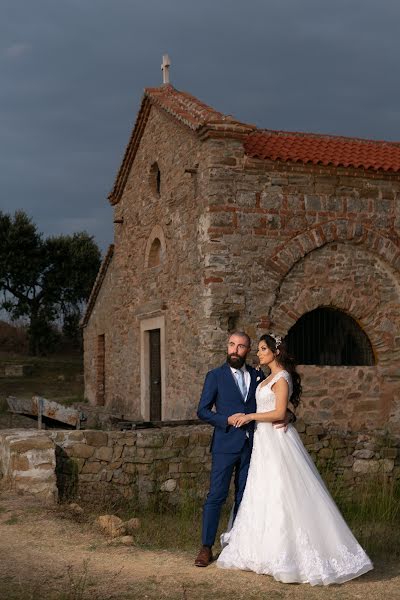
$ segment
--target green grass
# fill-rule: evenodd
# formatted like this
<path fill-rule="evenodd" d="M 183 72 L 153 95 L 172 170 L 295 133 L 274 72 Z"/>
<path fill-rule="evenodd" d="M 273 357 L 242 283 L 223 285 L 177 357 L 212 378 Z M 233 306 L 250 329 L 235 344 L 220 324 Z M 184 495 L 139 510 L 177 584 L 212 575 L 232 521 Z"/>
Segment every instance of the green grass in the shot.
<path fill-rule="evenodd" d="M 17 517 L 14 516 L 9 519 L 5 521 L 4 520 L 4 524 L 9 525 L 13 525 L 18 523 L 19 521 L 18 517 Z"/>
<path fill-rule="evenodd" d="M 340 481 L 332 486 L 331 492 L 346 521 L 360 542 L 372 559 L 400 559 L 400 482 L 394 483 L 377 478 L 365 482 L 350 490 Z M 118 506 L 108 507 L 109 511 L 125 519 L 135 516 L 140 518 L 141 526 L 135 533 L 135 544 L 144 549 L 179 551 L 195 553 L 199 546 L 201 537 L 202 502 L 184 493 L 181 507 L 171 507 L 164 504 L 156 497 L 153 505 L 144 510 L 136 500 L 129 505 L 119 509 Z M 229 515 L 230 502 L 223 510 L 217 539 L 226 526 Z"/>
<path fill-rule="evenodd" d="M 378 478 L 365 481 L 352 490 L 353 494 L 349 496 L 342 489 L 335 494 L 335 499 L 345 519 L 351 527 L 361 545 L 373 556 L 400 558 L 400 481 L 395 482 Z"/>

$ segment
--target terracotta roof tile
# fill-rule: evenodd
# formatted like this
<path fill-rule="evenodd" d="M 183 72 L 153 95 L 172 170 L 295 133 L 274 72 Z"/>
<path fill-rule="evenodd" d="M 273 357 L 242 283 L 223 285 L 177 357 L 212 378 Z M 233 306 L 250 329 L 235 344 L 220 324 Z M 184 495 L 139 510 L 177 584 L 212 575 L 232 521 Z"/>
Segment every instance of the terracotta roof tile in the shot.
<path fill-rule="evenodd" d="M 254 158 L 297 162 L 339 167 L 351 167 L 396 172 L 400 171 L 400 143 L 333 136 L 303 133 L 266 130 L 260 130 L 248 135 L 244 144 L 245 153 L 249 156 Z"/>
<path fill-rule="evenodd" d="M 375 141 L 333 136 L 257 129 L 254 125 L 246 124 L 215 110 L 188 93 L 177 90 L 169 83 L 156 88 L 146 88 L 139 113 L 113 188 L 109 196 L 110 203 L 115 204 L 120 200 L 144 130 L 146 126 L 152 104 L 157 106 L 194 131 L 203 140 L 209 137 L 238 139 L 243 141 L 245 153 L 254 158 L 337 166 L 361 168 L 379 171 L 400 172 L 400 143 Z"/>
<path fill-rule="evenodd" d="M 196 130 L 205 125 L 211 123 L 216 122 L 237 123 L 232 117 L 215 110 L 188 93 L 176 90 L 172 85 L 168 84 L 157 88 L 145 88 L 145 95 L 154 103 L 193 129 Z"/>

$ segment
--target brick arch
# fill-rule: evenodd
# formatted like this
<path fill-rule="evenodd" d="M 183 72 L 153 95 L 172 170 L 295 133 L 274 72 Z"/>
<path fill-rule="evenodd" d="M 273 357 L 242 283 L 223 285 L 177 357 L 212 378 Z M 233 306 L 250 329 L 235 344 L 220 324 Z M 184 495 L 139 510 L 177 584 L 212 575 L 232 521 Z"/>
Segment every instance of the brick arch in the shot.
<path fill-rule="evenodd" d="M 162 227 L 159 225 L 155 225 L 152 230 L 147 240 L 145 250 L 145 267 L 149 267 L 149 260 L 152 248 L 155 241 L 159 240 L 161 248 L 161 262 L 163 261 L 166 255 L 166 245 L 165 236 Z"/>
<path fill-rule="evenodd" d="M 372 344 L 377 361 L 382 366 L 388 365 L 394 361 L 400 360 L 400 349 L 391 332 L 386 332 L 382 327 L 379 318 L 379 314 L 382 303 L 381 297 L 370 296 L 367 304 L 364 296 L 357 297 L 352 286 L 343 286 L 339 288 L 329 285 L 322 285 L 316 289 L 305 286 L 295 298 L 282 298 L 282 289 L 285 283 L 290 279 L 293 267 L 315 251 L 333 242 L 343 243 L 352 240 L 335 238 L 334 240 L 318 245 L 313 249 L 306 252 L 287 269 L 285 274 L 279 278 L 279 282 L 276 287 L 274 300 L 270 308 L 268 317 L 271 326 L 278 333 L 285 335 L 289 330 L 304 314 L 323 306 L 335 308 L 344 312 L 354 318 L 367 335 Z M 396 284 L 396 275 L 387 260 L 382 259 L 382 254 L 373 249 L 360 243 L 357 237 L 358 244 L 366 255 L 380 259 L 384 265 L 387 274 L 393 282 L 393 289 L 397 291 L 399 299 L 396 303 L 400 305 L 399 288 Z"/>
<path fill-rule="evenodd" d="M 374 350 L 378 363 L 385 359 L 387 349 L 382 346 L 381 334 L 377 330 L 372 321 L 374 306 L 372 302 L 366 310 L 365 304 L 360 300 L 355 301 L 351 294 L 352 290 L 349 290 L 348 294 L 342 294 L 340 297 L 333 295 L 332 290 L 321 290 L 319 297 L 313 297 L 305 290 L 303 301 L 300 305 L 297 310 L 285 303 L 274 304 L 270 317 L 272 326 L 274 330 L 281 334 L 286 335 L 290 329 L 303 315 L 316 309 L 324 306 L 341 310 L 356 320 L 368 337 Z"/>
<path fill-rule="evenodd" d="M 312 251 L 332 242 L 352 242 L 363 246 L 377 255 L 395 270 L 400 272 L 400 241 L 397 237 L 396 242 L 359 222 L 348 219 L 340 219 L 317 224 L 281 245 L 268 262 L 268 267 L 276 277 L 280 281 L 293 267 L 299 261 Z"/>

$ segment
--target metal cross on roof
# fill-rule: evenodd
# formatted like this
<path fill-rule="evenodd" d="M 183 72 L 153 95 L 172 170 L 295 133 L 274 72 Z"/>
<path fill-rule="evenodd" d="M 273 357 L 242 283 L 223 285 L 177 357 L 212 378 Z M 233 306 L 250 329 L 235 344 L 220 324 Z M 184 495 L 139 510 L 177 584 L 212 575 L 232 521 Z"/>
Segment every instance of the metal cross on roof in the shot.
<path fill-rule="evenodd" d="M 164 54 L 163 57 L 161 67 L 162 72 L 163 70 L 163 84 L 169 84 L 169 68 L 171 64 L 168 54 Z"/>

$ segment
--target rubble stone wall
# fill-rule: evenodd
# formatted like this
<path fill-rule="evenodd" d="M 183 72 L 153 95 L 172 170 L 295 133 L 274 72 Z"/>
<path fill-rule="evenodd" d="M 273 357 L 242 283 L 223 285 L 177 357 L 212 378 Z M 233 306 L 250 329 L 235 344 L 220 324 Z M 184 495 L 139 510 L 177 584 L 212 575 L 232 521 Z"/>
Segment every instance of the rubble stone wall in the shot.
<path fill-rule="evenodd" d="M 36 493 L 48 501 L 60 500 L 75 500 L 100 504 L 105 502 L 132 501 L 145 505 L 160 500 L 166 504 L 178 505 L 189 499 L 204 499 L 208 488 L 211 457 L 209 450 L 212 430 L 208 425 L 163 428 L 159 430 L 117 431 L 100 431 L 92 430 L 27 432 L 23 430 L 4 431 L 0 435 L 0 489 L 13 489 L 21 493 Z M 369 477 L 391 480 L 400 480 L 400 439 L 391 437 L 387 432 L 356 432 L 330 431 L 318 424 L 306 425 L 302 419 L 298 419 L 296 427 L 307 449 L 329 483 L 336 481 L 350 488 L 361 484 Z"/>
<path fill-rule="evenodd" d="M 54 443 L 46 431 L 24 430 L 1 430 L 0 435 L 0 489 L 9 489 L 19 493 L 30 493 L 36 495 L 45 501 L 51 503 L 57 500 L 58 494 L 56 482 L 56 460 Z"/>
<path fill-rule="evenodd" d="M 199 357 L 196 352 L 200 331 L 207 329 L 203 307 L 202 288 L 203 283 L 202 248 L 198 238 L 200 216 L 204 210 L 204 174 L 207 170 L 202 154 L 204 148 L 195 134 L 176 124 L 169 116 L 153 107 L 121 200 L 114 208 L 115 244 L 114 254 L 84 333 L 85 395 L 92 404 L 96 403 L 97 353 L 97 340 L 99 335 L 105 335 L 104 370 L 104 398 L 106 408 L 133 420 L 145 418 L 141 404 L 141 323 L 148 319 L 165 317 L 165 359 L 162 416 L 164 420 L 192 418 L 202 383 L 201 377 L 193 377 L 199 368 Z M 161 241 L 160 263 L 153 266 L 148 260 L 149 246 L 154 238 Z M 151 176 L 152 167 L 156 162 L 160 171 L 160 194 L 155 191 Z"/>

